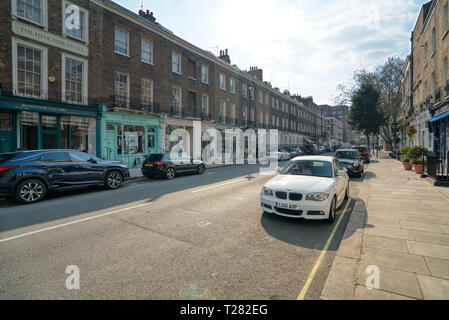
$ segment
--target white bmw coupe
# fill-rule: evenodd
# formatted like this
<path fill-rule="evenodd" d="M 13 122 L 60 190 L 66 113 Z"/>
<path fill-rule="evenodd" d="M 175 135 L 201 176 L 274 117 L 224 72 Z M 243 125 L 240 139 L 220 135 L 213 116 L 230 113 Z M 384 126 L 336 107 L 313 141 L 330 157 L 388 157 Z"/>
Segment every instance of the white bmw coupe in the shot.
<path fill-rule="evenodd" d="M 280 174 L 268 181 L 263 188 L 260 196 L 262 208 L 264 212 L 292 218 L 302 218 L 312 220 L 326 220 L 332 223 L 335 219 L 336 211 L 349 196 L 349 179 L 346 170 L 337 159 L 333 157 L 317 156 L 303 156 L 292 159 L 284 168 L 280 169 Z"/>

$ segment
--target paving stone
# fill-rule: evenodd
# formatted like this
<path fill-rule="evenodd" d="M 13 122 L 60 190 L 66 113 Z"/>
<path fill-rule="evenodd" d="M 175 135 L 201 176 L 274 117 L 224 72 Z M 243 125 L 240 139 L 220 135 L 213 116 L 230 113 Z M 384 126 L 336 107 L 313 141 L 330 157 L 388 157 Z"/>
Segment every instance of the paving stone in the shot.
<path fill-rule="evenodd" d="M 447 279 L 449 280 L 449 260 L 446 260 L 437 258 L 429 257 L 425 257 L 428 267 L 432 276 Z"/>
<path fill-rule="evenodd" d="M 413 231 L 416 240 L 421 242 L 425 242 L 449 246 L 449 235 L 436 233 L 420 231 Z"/>
<path fill-rule="evenodd" d="M 449 225 L 442 225 L 440 224 L 439 226 L 444 233 L 449 234 Z"/>
<path fill-rule="evenodd" d="M 414 238 L 413 234 L 411 230 L 400 229 L 396 228 L 374 227 L 371 227 L 368 225 L 365 230 L 365 235 L 375 235 L 388 237 L 401 239 L 410 240 L 414 240 Z"/>
<path fill-rule="evenodd" d="M 404 271 L 420 273 L 426 275 L 430 274 L 427 267 L 425 262 L 424 257 L 417 255 L 406 253 L 402 253 L 380 249 L 375 248 L 363 247 L 361 259 L 362 263 L 365 263 L 371 265 L 375 265 Z"/>
<path fill-rule="evenodd" d="M 433 300 L 449 300 L 449 281 L 434 277 L 427 276 L 421 275 L 417 275 L 422 291 L 423 291 L 424 299 Z"/>
<path fill-rule="evenodd" d="M 354 275 L 356 274 L 357 260 L 348 258 L 336 256 L 334 260 L 333 264 L 324 288 L 322 293 L 320 299 L 325 300 L 352 300 L 354 295 L 355 282 Z"/>
<path fill-rule="evenodd" d="M 371 289 L 371 290 L 366 288 L 365 286 L 357 286 L 355 290 L 354 300 L 359 300 L 417 300 L 412 298 L 411 298 L 380 290 Z"/>
<path fill-rule="evenodd" d="M 429 243 L 425 242 L 414 241 L 406 240 L 407 245 L 409 252 L 413 254 L 426 256 L 444 259 L 449 260 L 449 246 L 442 245 Z"/>
<path fill-rule="evenodd" d="M 407 216 L 407 220 L 415 222 L 429 223 L 434 224 L 449 224 L 449 218 L 440 217 L 430 216 L 417 215 L 413 214 L 408 214 Z"/>
<path fill-rule="evenodd" d="M 338 256 L 352 258 L 356 259 L 360 258 L 361 254 L 361 246 L 363 233 L 362 230 L 359 230 L 354 233 L 351 231 L 347 230 L 344 235 L 337 253 Z"/>
<path fill-rule="evenodd" d="M 408 252 L 407 247 L 405 240 L 396 238 L 387 237 L 372 235 L 365 235 L 363 241 L 363 246 L 366 247 L 382 249 L 407 253 Z"/>
<path fill-rule="evenodd" d="M 381 267 L 377 267 L 379 268 L 379 289 L 385 291 L 418 299 L 422 299 L 423 297 L 415 273 L 408 272 Z M 369 265 L 365 264 L 362 264 L 358 271 L 357 280 L 358 285 L 366 285 L 367 277 L 371 275 L 371 273 L 366 273 L 366 270 Z"/>
<path fill-rule="evenodd" d="M 415 230 L 432 232 L 441 233 L 441 229 L 435 224 L 419 222 L 407 221 L 401 220 L 400 223 L 401 228 L 411 230 Z"/>
<path fill-rule="evenodd" d="M 370 224 L 374 226 L 393 227 L 400 228 L 399 219 L 389 218 L 385 218 L 371 217 L 368 212 L 368 224 Z"/>

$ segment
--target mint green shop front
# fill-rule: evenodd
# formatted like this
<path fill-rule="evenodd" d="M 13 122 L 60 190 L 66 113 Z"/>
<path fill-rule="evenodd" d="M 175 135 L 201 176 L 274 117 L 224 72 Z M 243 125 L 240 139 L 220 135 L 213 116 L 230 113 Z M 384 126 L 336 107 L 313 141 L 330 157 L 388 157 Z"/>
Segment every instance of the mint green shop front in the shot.
<path fill-rule="evenodd" d="M 124 162 L 131 168 L 140 167 L 143 161 L 148 155 L 156 153 L 162 153 L 162 138 L 161 129 L 162 117 L 131 113 L 117 112 L 111 112 L 103 111 L 101 119 L 101 158 L 108 160 L 120 160 Z"/>

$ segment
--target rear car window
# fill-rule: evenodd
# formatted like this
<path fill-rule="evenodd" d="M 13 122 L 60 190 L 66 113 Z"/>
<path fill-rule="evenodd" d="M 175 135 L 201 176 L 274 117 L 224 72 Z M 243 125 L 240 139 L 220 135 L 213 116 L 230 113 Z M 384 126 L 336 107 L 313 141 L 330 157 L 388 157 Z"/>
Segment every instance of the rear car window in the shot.
<path fill-rule="evenodd" d="M 12 158 L 12 156 L 13 158 L 15 154 L 0 154 L 0 164 L 5 162 Z"/>
<path fill-rule="evenodd" d="M 152 162 L 156 161 L 160 161 L 162 159 L 163 155 L 161 154 L 151 154 L 147 159 L 147 161 L 152 161 Z"/>
<path fill-rule="evenodd" d="M 47 162 L 61 162 L 68 161 L 70 160 L 68 155 L 67 152 L 47 152 L 49 153 L 44 153 L 41 158 L 41 161 Z"/>

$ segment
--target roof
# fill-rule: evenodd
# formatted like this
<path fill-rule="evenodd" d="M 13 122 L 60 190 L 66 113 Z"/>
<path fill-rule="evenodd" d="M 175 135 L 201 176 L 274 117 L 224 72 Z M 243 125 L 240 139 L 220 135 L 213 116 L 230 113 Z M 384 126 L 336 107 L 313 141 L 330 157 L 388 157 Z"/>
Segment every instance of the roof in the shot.
<path fill-rule="evenodd" d="M 329 161 L 327 162 L 333 161 L 331 160 L 335 158 L 332 156 L 301 156 L 291 159 L 295 161 L 301 160 L 305 160 L 320 161 Z"/>
<path fill-rule="evenodd" d="M 354 149 L 339 149 L 334 152 L 345 151 L 353 151 L 353 152 L 358 150 Z"/>

